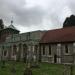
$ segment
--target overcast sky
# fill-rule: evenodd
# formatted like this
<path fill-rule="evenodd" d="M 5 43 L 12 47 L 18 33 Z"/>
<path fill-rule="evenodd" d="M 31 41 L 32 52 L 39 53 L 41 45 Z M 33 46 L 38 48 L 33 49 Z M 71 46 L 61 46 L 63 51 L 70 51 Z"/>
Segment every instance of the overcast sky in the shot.
<path fill-rule="evenodd" d="M 0 19 L 1 17 L 4 21 L 4 24 L 7 26 L 11 25 L 10 24 L 10 22 L 12 19 L 13 16 L 13 21 L 14 21 L 13 25 L 18 29 L 22 32 L 20 33 L 25 32 L 37 30 L 43 30 L 52 29 L 61 28 L 66 17 L 72 15 L 70 14 L 74 14 L 75 12 L 75 1 L 73 0 L 0 0 Z"/>

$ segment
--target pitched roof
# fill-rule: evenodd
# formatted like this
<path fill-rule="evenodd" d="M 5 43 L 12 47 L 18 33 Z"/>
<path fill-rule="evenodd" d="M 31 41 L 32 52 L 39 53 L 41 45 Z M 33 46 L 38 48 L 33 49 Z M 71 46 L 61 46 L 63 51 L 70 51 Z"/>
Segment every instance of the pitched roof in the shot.
<path fill-rule="evenodd" d="M 45 33 L 40 42 L 41 43 L 56 43 L 69 42 L 74 42 L 75 40 L 75 27 L 65 27 L 67 28 L 63 28 L 54 30 L 50 30 Z"/>
<path fill-rule="evenodd" d="M 10 28 L 17 30 L 13 25 L 11 25 L 9 26 L 7 27 Z"/>
<path fill-rule="evenodd" d="M 4 28 L 5 29 L 10 28 L 18 31 L 20 30 L 16 29 L 17 28 L 12 25 L 10 25 Z"/>

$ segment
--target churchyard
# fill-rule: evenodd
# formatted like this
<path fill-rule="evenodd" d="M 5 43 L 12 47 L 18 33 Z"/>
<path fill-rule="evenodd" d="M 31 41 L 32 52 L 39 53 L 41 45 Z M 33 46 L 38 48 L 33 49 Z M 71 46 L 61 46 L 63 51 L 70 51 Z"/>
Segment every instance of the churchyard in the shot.
<path fill-rule="evenodd" d="M 32 72 L 32 75 L 75 75 L 75 67 L 74 64 L 71 70 L 71 66 L 69 65 L 67 65 L 55 64 L 43 63 L 39 63 L 38 67 L 32 68 L 34 67 L 31 68 Z M 24 72 L 26 68 L 26 64 L 22 62 L 6 61 L 4 62 L 6 63 L 0 62 L 0 75 L 24 75 Z M 72 72 L 72 73 L 71 74 L 71 72 Z"/>

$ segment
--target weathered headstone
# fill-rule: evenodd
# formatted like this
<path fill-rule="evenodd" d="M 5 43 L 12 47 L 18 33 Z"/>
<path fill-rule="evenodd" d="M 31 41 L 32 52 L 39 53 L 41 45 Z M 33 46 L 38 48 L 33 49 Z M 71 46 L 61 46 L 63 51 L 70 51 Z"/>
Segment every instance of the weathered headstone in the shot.
<path fill-rule="evenodd" d="M 15 63 L 13 63 L 12 66 L 11 71 L 12 75 L 15 75 L 16 73 Z"/>
<path fill-rule="evenodd" d="M 2 66 L 0 67 L 5 68 L 5 60 L 2 60 Z"/>
<path fill-rule="evenodd" d="M 24 71 L 24 75 L 32 75 L 32 71 L 31 68 L 26 68 Z"/>
<path fill-rule="evenodd" d="M 28 63 L 26 69 L 24 71 L 24 75 L 32 75 L 32 72 L 31 65 L 32 64 Z"/>

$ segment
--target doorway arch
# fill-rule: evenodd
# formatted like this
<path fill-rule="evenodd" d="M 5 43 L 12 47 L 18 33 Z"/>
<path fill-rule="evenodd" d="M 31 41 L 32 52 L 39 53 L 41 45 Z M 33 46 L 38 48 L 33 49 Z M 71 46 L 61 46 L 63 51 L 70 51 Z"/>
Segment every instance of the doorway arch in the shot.
<path fill-rule="evenodd" d="M 26 44 L 23 44 L 23 60 L 26 64 L 27 58 L 27 49 L 28 49 Z"/>

